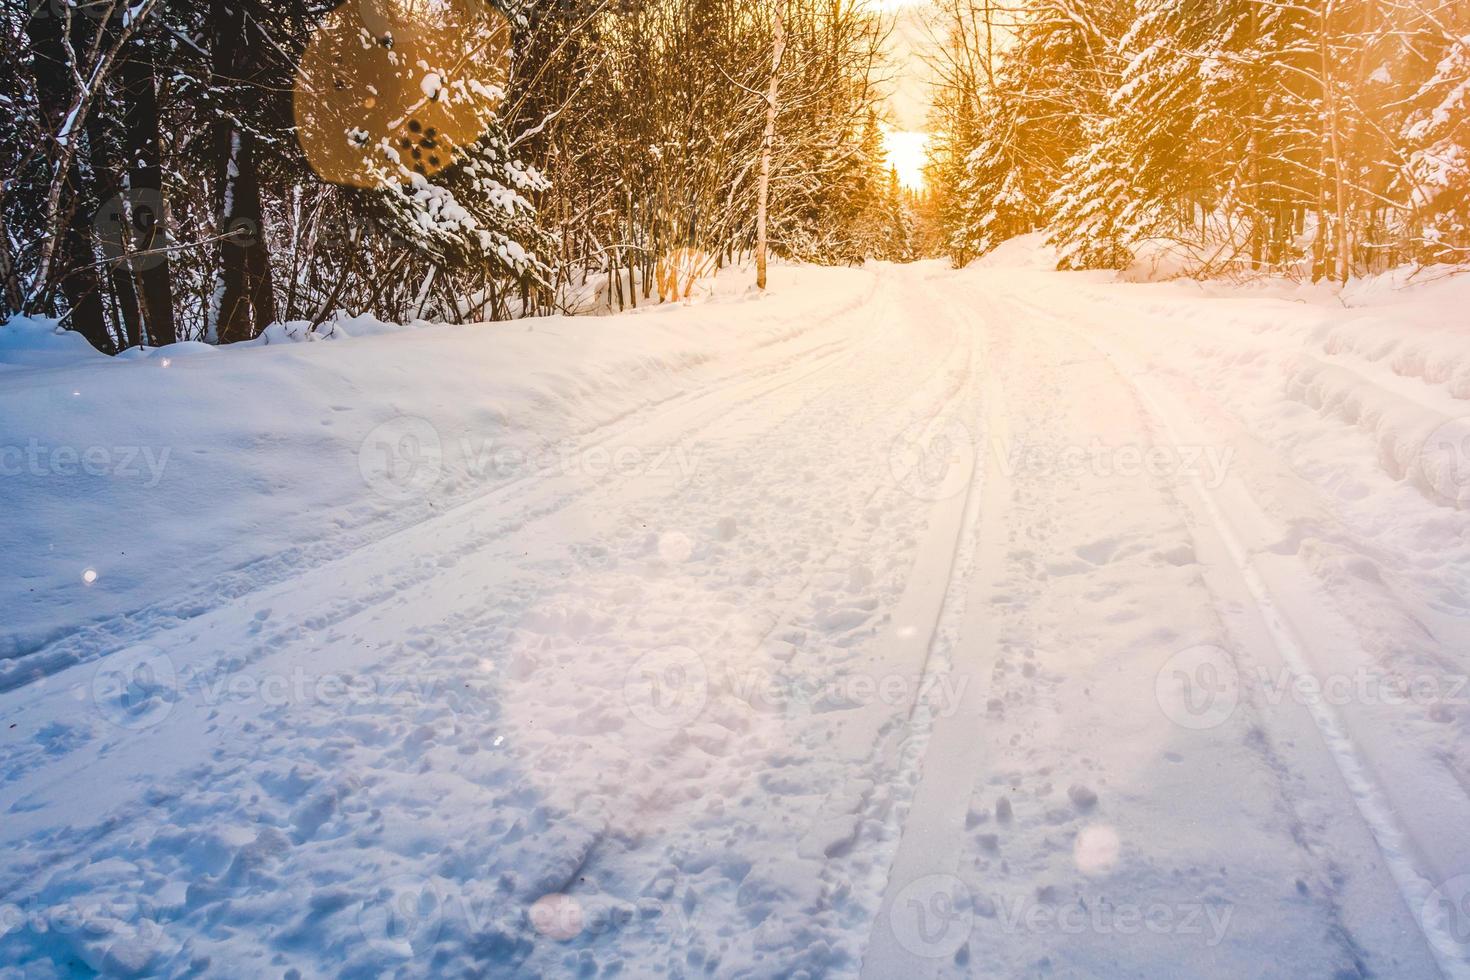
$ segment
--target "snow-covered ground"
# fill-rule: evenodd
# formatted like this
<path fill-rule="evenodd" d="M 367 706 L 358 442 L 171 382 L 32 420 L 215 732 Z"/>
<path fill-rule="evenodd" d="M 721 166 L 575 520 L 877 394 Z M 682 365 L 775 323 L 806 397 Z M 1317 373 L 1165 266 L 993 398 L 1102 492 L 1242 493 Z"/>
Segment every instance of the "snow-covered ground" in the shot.
<path fill-rule="evenodd" d="M 777 269 L 772 296 L 753 298 L 736 279 L 696 306 L 476 327 L 343 325 L 336 341 L 295 343 L 284 329 L 246 350 L 173 349 L 119 363 L 91 357 L 37 324 L 0 328 L 0 847 L 0 976 L 1038 976 L 1470 976 L 1470 509 L 1470 277 L 1367 283 L 1346 293 L 1113 283 L 1107 275 L 1051 273 L 1035 241 L 1020 241 L 962 273 L 935 264 L 855 270 Z"/>

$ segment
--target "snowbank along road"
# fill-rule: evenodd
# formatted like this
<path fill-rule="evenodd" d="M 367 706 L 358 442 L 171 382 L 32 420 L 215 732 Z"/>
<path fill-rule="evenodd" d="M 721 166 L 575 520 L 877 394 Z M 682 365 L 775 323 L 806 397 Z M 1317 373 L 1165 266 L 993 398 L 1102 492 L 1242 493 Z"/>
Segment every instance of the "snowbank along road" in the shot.
<path fill-rule="evenodd" d="M 0 975 L 871 977 L 1044 976 L 1470 976 L 1470 521 L 1469 334 L 1433 308 L 1463 284 L 1364 294 L 1354 308 L 1052 273 L 1023 245 L 973 269 L 779 270 L 774 294 L 611 318 L 389 332 L 349 323 L 350 342 L 164 352 L 130 363 L 95 363 L 40 336 L 0 345 L 7 634 L 0 651 Z M 88 398 L 107 407 L 87 428 L 71 406 Z"/>

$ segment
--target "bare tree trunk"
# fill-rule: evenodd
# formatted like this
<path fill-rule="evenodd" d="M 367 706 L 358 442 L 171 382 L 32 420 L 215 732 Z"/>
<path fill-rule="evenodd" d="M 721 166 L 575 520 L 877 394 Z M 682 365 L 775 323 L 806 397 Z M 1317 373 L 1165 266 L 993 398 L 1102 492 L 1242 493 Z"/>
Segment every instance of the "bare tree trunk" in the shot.
<path fill-rule="evenodd" d="M 275 320 L 274 290 L 265 242 L 259 174 L 254 154 L 254 136 L 226 111 L 215 125 L 216 175 L 214 185 L 220 245 L 214 329 L 216 343 L 224 344 L 253 339 Z M 213 72 L 217 78 L 239 80 L 253 75 L 244 0 L 213 0 L 211 11 Z"/>
<path fill-rule="evenodd" d="M 761 154 L 758 198 L 757 231 L 757 287 L 764 291 L 767 287 L 768 241 L 768 225 L 771 163 L 775 134 L 781 65 L 784 59 L 786 41 L 784 23 L 786 0 L 777 0 L 775 15 L 772 67 L 767 100 L 766 123 Z"/>
<path fill-rule="evenodd" d="M 220 248 L 220 269 L 217 287 L 218 307 L 216 326 L 217 342 L 223 344 L 254 339 L 275 319 L 273 285 L 264 247 L 260 190 L 253 148 L 253 137 L 232 120 L 224 120 L 217 137 L 218 169 L 217 181 Z"/>
<path fill-rule="evenodd" d="M 1335 277 L 1338 282 L 1347 283 L 1350 273 L 1350 250 L 1347 214 L 1340 112 L 1333 70 L 1330 42 L 1331 21 L 1335 8 L 1335 0 L 1328 0 L 1322 14 L 1319 44 L 1321 63 L 1321 79 L 1328 131 L 1328 143 L 1333 161 L 1335 233 L 1334 237 L 1335 261 Z"/>
<path fill-rule="evenodd" d="M 631 305 L 635 310 L 638 305 L 637 285 L 635 268 L 636 254 L 635 250 L 636 232 L 636 219 L 631 189 L 628 194 L 627 205 L 628 220 L 627 227 L 627 234 L 628 246 L 625 252 L 625 262 L 628 279 L 628 289 Z"/>
<path fill-rule="evenodd" d="M 166 232 L 167 206 L 163 191 L 156 81 L 152 54 L 145 39 L 133 39 L 121 55 L 121 75 L 124 97 L 124 122 L 129 188 L 133 218 L 130 229 L 138 234 L 135 248 L 147 254 L 136 270 L 139 297 L 148 341 L 155 346 L 166 346 L 177 341 L 170 258 L 166 250 L 169 244 Z"/>
<path fill-rule="evenodd" d="M 112 310 L 115 332 L 123 347 L 135 347 L 143 341 L 143 317 L 125 252 L 129 240 L 127 224 L 128 211 L 124 197 L 126 168 L 110 135 L 108 121 L 99 113 L 92 113 L 87 124 L 90 168 L 96 197 L 103 202 L 97 224 L 102 251 L 109 262 L 108 279 L 112 288 Z"/>

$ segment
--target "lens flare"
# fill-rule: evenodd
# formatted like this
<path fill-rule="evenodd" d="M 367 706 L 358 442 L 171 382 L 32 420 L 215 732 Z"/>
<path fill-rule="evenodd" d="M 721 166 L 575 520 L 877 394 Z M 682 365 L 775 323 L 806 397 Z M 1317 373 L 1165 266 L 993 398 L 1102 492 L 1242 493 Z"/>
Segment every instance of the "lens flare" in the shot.
<path fill-rule="evenodd" d="M 445 0 L 431 4 L 408 0 L 349 0 L 328 14 L 314 32 L 295 76 L 294 107 L 298 139 L 310 165 L 324 181 L 369 189 L 390 181 L 409 184 L 415 176 L 430 177 L 452 166 L 460 150 L 480 139 L 502 100 L 509 75 L 511 30 L 504 16 L 482 0 Z"/>

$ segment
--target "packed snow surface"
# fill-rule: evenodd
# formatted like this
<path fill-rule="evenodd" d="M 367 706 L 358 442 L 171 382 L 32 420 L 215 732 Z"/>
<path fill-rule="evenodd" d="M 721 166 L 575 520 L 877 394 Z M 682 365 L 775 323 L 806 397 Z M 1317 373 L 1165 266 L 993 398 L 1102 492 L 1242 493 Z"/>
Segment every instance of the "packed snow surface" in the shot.
<path fill-rule="evenodd" d="M 1470 976 L 1470 276 L 1386 277 L 1346 291 L 1123 283 L 1101 274 L 1056 274 L 1035 239 L 1009 244 L 975 267 L 778 268 L 768 297 L 736 281 L 703 302 L 621 315 L 468 326 L 337 324 L 320 343 L 297 324 L 237 350 L 184 345 L 109 362 L 42 321 L 0 326 L 0 977 L 148 976 L 1182 977 Z"/>

